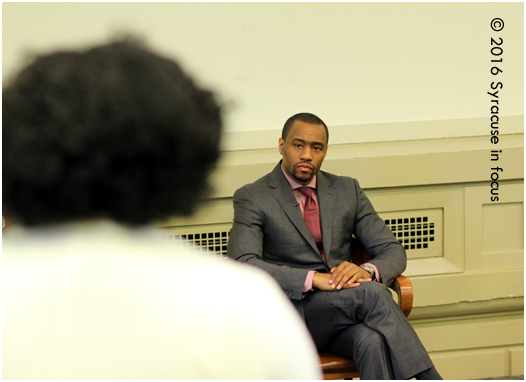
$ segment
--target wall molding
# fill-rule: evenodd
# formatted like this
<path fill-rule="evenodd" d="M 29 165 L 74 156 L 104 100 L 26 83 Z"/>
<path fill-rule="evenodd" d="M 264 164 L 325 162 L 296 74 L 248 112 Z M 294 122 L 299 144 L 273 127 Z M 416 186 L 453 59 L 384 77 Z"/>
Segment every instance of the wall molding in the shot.
<path fill-rule="evenodd" d="M 450 304 L 420 307 L 414 307 L 408 319 L 413 323 L 422 320 L 429 320 L 444 319 L 459 318 L 463 316 L 475 316 L 492 314 L 493 315 L 502 315 L 512 313 L 524 313 L 524 296 L 520 297 L 515 297 L 499 298 L 482 301 L 466 301 Z"/>
<path fill-rule="evenodd" d="M 442 120 L 398 122 L 333 126 L 329 126 L 329 146 L 335 146 L 343 144 L 356 144 L 389 142 L 430 140 L 448 138 L 477 137 L 486 137 L 490 135 L 490 121 L 488 117 L 482 118 L 471 118 Z M 222 146 L 224 152 L 235 151 L 245 151 L 277 148 L 277 143 L 280 136 L 282 125 L 278 129 L 249 131 L 224 132 Z M 507 135 L 524 133 L 524 115 L 514 115 L 512 116 L 500 116 L 499 124 L 501 134 Z"/>

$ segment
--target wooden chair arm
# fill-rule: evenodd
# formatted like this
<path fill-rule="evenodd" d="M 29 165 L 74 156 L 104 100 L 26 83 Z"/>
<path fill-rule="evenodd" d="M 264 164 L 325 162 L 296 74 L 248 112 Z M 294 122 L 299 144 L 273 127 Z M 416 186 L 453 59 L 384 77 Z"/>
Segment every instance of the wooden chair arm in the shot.
<path fill-rule="evenodd" d="M 320 354 L 319 358 L 323 373 L 324 380 L 343 379 L 347 379 L 358 378 L 359 374 L 357 370 L 355 362 L 351 359 L 346 358 L 332 354 Z"/>
<path fill-rule="evenodd" d="M 395 291 L 398 297 L 398 304 L 403 313 L 407 318 L 411 312 L 413 304 L 413 288 L 410 279 L 402 275 L 400 275 L 393 281 L 389 287 Z"/>

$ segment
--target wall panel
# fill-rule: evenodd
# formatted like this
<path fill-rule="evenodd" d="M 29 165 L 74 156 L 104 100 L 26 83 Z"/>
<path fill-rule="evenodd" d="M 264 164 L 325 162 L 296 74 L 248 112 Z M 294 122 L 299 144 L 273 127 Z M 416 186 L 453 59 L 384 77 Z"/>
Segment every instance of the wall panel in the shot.
<path fill-rule="evenodd" d="M 491 202 L 491 192 L 489 185 L 465 188 L 466 210 L 466 270 L 473 271 L 491 269 L 507 269 L 524 268 L 524 245 L 523 240 L 524 224 L 523 203 L 524 189 L 523 184 L 501 184 L 500 189 L 500 199 L 498 203 Z"/>

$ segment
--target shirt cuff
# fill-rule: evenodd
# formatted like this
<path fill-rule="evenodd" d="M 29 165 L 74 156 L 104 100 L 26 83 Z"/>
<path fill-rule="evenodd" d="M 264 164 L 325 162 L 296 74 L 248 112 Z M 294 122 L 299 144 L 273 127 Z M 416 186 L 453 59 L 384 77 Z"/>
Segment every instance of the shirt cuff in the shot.
<path fill-rule="evenodd" d="M 371 281 L 378 281 L 376 282 L 380 281 L 380 276 L 377 268 L 374 264 L 368 263 L 364 263 L 367 265 L 369 265 L 374 269 L 375 273 L 375 278 Z"/>
<path fill-rule="evenodd" d="M 314 290 L 312 285 L 313 283 L 313 276 L 316 271 L 309 271 L 307 275 L 306 279 L 304 283 L 303 292 L 313 291 Z"/>

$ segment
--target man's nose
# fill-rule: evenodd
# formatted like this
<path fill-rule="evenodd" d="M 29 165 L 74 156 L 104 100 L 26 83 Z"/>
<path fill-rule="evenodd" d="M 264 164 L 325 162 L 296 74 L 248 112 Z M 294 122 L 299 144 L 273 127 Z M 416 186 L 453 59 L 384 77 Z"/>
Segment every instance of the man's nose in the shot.
<path fill-rule="evenodd" d="M 308 161 L 312 160 L 312 151 L 310 147 L 305 147 L 302 151 L 301 155 L 301 159 L 304 160 L 308 160 Z"/>

